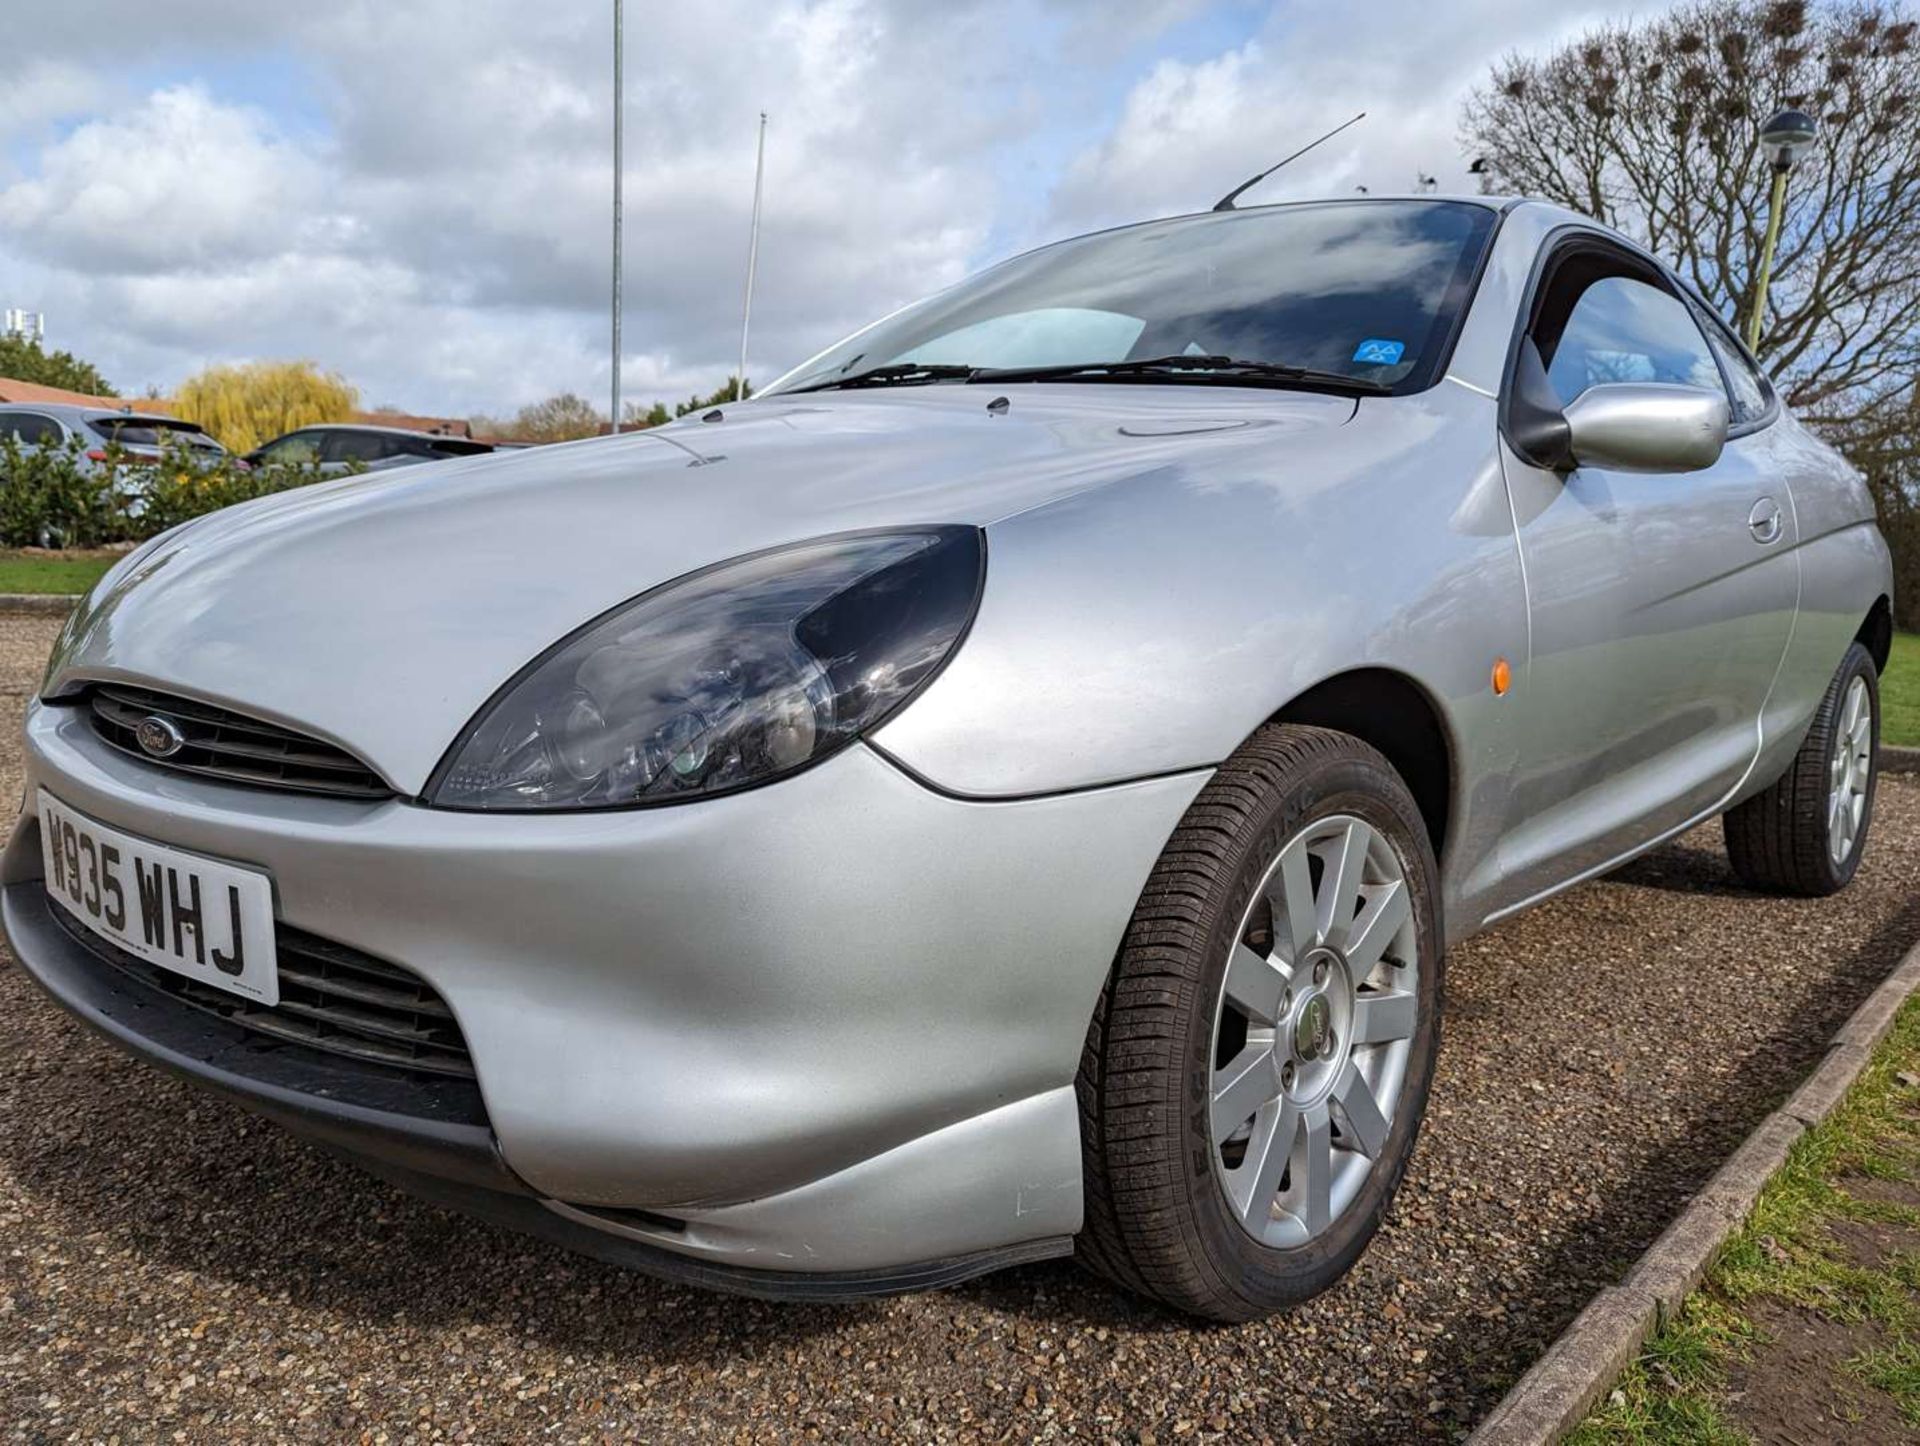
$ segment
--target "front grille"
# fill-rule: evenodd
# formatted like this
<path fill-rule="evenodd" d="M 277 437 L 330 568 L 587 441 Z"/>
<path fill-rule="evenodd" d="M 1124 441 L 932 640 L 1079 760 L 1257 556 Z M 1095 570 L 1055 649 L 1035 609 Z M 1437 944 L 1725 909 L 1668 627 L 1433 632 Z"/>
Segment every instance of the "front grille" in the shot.
<path fill-rule="evenodd" d="M 423 979 L 402 967 L 280 923 L 275 931 L 281 1002 L 270 1008 L 152 964 L 84 928 L 62 908 L 52 912 L 65 929 L 96 956 L 147 985 L 258 1034 L 405 1073 L 472 1080 L 475 1074 L 467 1045 L 449 1007 Z"/>
<path fill-rule="evenodd" d="M 112 747 L 152 765 L 252 786 L 358 799 L 383 799 L 395 792 L 372 768 L 339 747 L 292 730 L 203 702 L 121 684 L 101 684 L 90 690 L 87 700 L 95 733 Z M 139 746 L 138 729 L 144 720 L 157 716 L 170 720 L 185 738 L 182 747 L 170 757 L 154 757 Z"/>

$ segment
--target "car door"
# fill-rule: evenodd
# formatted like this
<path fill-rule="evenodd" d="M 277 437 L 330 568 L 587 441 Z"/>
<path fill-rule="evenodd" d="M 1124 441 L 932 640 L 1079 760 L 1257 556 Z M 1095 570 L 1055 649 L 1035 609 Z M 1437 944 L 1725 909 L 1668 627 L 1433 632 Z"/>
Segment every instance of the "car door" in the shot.
<path fill-rule="evenodd" d="M 1523 712 L 1511 823 L 1502 847 L 1502 871 L 1517 903 L 1604 866 L 1708 813 L 1740 783 L 1757 757 L 1760 713 L 1790 638 L 1799 591 L 1793 513 L 1783 480 L 1773 476 L 1747 397 L 1729 400 L 1735 424 L 1716 464 L 1686 472 L 1640 473 L 1586 466 L 1559 473 L 1529 464 L 1508 444 L 1502 450 L 1528 588 L 1531 651 L 1517 695 Z M 1727 389 L 1720 364 L 1691 309 L 1666 275 L 1645 258 L 1589 234 L 1577 234 L 1550 253 L 1537 282 L 1523 339 L 1537 347 L 1554 394 L 1564 406 L 1591 386 L 1609 382 L 1659 382 Z"/>

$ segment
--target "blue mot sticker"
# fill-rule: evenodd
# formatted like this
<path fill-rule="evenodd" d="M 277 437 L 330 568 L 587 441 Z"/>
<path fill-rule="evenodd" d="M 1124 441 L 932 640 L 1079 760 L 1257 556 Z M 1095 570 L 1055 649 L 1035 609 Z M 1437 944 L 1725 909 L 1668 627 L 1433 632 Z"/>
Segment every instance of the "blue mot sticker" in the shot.
<path fill-rule="evenodd" d="M 1353 361 L 1361 364 L 1392 365 L 1401 361 L 1406 348 L 1404 342 L 1387 339 L 1367 339 L 1360 343 L 1353 356 Z"/>

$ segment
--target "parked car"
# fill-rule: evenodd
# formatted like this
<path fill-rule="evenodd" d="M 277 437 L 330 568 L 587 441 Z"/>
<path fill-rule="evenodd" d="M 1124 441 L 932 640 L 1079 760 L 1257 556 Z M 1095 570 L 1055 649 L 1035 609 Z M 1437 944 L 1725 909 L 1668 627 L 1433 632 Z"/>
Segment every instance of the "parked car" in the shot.
<path fill-rule="evenodd" d="M 68 404 L 37 403 L 0 406 L 0 440 L 10 437 L 23 449 L 56 449 L 77 445 L 84 466 L 98 470 L 114 458 L 131 465 L 149 465 L 159 460 L 165 446 L 181 447 L 202 458 L 226 457 L 226 448 L 196 424 L 162 414 Z"/>
<path fill-rule="evenodd" d="M 110 487 L 130 515 L 140 516 L 146 506 L 138 484 L 169 450 L 203 463 L 229 457 L 225 448 L 198 425 L 165 415 L 68 404 L 34 404 L 0 405 L 0 442 L 11 439 L 24 456 L 46 450 L 71 451 L 83 476 L 111 472 Z M 35 540 L 43 547 L 63 546 L 68 540 L 60 528 L 50 523 L 39 526 Z M 249 464 L 236 460 L 235 465 L 244 470 Z"/>
<path fill-rule="evenodd" d="M 247 455 L 254 465 L 287 464 L 313 465 L 324 474 L 340 474 L 356 468 L 371 470 L 490 453 L 494 445 L 468 438 L 375 425 L 324 424 L 301 428 L 273 440 Z"/>
<path fill-rule="evenodd" d="M 1445 947 L 1721 814 L 1735 874 L 1755 889 L 1828 895 L 1853 878 L 1870 832 L 1891 567 L 1860 477 L 1796 421 L 1728 327 L 1657 258 L 1580 216 L 1542 204 L 1424 197 L 1287 205 L 1158 220 L 1043 247 L 893 315 L 798 367 L 754 399 L 643 433 L 262 500 L 193 522 L 128 556 L 71 617 L 26 722 L 27 803 L 0 868 L 0 920 L 22 966 L 106 1037 L 446 1202 L 682 1280 L 763 1294 L 826 1299 L 913 1289 L 1070 1251 L 1121 1285 L 1198 1315 L 1239 1320 L 1299 1301 L 1339 1279 L 1372 1237 L 1406 1168 L 1433 1079 Z M 1673 957 L 1710 1003 L 1712 959 Z"/>

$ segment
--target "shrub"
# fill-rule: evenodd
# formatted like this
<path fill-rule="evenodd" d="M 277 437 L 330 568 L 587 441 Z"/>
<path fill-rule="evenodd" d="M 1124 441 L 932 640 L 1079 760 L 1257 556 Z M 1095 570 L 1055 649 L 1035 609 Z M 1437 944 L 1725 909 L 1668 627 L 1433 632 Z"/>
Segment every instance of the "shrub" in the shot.
<path fill-rule="evenodd" d="M 246 471 L 227 463 L 205 464 L 170 458 L 166 465 L 143 470 L 136 484 L 137 516 L 129 519 L 138 537 L 149 537 L 189 520 L 225 507 L 320 480 L 317 468 L 310 466 L 275 466 Z"/>
<path fill-rule="evenodd" d="M 12 437 L 0 442 L 0 540 L 11 546 L 95 546 L 124 539 L 127 525 L 122 500 L 114 495 L 104 476 L 93 475 L 79 444 L 70 442 L 67 447 L 23 450 Z"/>
<path fill-rule="evenodd" d="M 91 464 L 77 443 L 61 448 L 23 449 L 10 437 L 0 441 L 0 546 L 91 547 L 144 540 L 180 523 L 237 503 L 322 480 L 318 468 L 310 465 L 247 469 L 231 457 L 204 458 L 183 448 L 169 448 L 159 463 L 133 463 L 110 447 L 105 463 Z"/>

